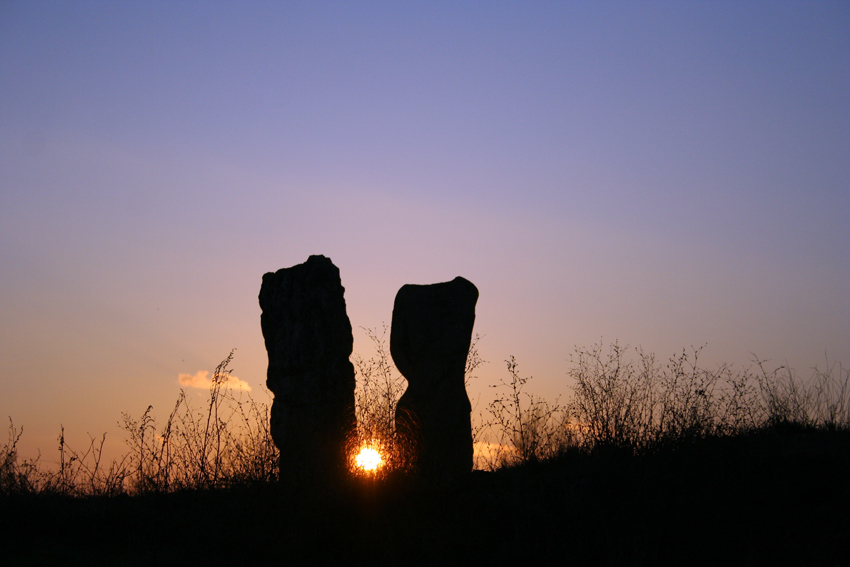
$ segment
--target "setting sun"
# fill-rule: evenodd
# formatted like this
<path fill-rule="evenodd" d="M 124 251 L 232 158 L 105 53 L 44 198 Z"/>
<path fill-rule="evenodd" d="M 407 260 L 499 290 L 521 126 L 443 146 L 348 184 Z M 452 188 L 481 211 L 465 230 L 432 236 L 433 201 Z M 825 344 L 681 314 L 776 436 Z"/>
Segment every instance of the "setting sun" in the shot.
<path fill-rule="evenodd" d="M 355 461 L 358 468 L 368 472 L 374 472 L 382 466 L 383 466 L 383 459 L 379 451 L 375 449 L 367 447 L 363 447 L 355 459 Z"/>

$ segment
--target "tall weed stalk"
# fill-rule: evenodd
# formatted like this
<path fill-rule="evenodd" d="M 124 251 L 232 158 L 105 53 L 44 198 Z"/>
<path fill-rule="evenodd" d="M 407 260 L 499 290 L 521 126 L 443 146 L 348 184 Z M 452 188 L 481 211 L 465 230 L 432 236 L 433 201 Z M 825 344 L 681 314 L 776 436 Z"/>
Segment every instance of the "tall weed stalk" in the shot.
<path fill-rule="evenodd" d="M 131 489 L 140 492 L 164 492 L 181 489 L 209 489 L 247 483 L 272 481 L 277 475 L 278 452 L 271 439 L 269 427 L 269 404 L 256 401 L 250 394 L 233 390 L 229 384 L 233 355 L 232 351 L 217 367 L 211 380 L 208 400 L 202 410 L 195 409 L 185 390 L 181 391 L 175 404 L 164 425 L 159 428 L 149 406 L 139 419 L 123 413 L 123 427 L 130 450 L 129 461 L 133 473 L 130 479 Z"/>

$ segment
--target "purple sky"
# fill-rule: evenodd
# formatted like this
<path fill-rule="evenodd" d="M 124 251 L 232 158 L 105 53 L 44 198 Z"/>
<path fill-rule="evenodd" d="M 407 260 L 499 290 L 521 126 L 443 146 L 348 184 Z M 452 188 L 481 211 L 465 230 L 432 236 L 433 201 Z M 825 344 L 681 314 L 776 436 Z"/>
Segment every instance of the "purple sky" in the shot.
<path fill-rule="evenodd" d="M 394 294 L 404 283 L 432 283 L 463 275 L 480 288 L 476 327 L 485 360 L 471 394 L 489 396 L 488 385 L 507 377 L 502 360 L 515 354 L 535 393 L 550 397 L 568 392 L 566 374 L 573 347 L 617 340 L 666 357 L 704 343 L 703 360 L 746 367 L 753 353 L 802 373 L 828 357 L 850 364 L 850 7 L 848 2 L 273 2 L 27 2 L 0 3 L 0 416 L 25 427 L 24 442 L 52 458 L 60 423 L 73 441 L 108 431 L 116 448 L 121 411 L 139 416 L 150 403 L 163 419 L 178 395 L 178 375 L 209 371 L 235 347 L 234 373 L 262 396 L 266 365 L 257 298 L 263 273 L 303 262 L 311 253 L 328 255 L 341 270 L 357 353 L 370 354 L 361 329 L 390 322 Z"/>

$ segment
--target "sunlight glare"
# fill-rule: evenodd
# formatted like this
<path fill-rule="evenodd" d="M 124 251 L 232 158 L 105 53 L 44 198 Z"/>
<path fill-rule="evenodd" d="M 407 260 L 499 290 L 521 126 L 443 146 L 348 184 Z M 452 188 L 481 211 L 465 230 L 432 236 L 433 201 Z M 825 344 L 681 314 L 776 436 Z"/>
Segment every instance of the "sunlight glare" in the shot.
<path fill-rule="evenodd" d="M 357 456 L 355 460 L 358 467 L 368 472 L 374 472 L 383 465 L 383 460 L 380 452 L 372 448 L 364 447 Z"/>

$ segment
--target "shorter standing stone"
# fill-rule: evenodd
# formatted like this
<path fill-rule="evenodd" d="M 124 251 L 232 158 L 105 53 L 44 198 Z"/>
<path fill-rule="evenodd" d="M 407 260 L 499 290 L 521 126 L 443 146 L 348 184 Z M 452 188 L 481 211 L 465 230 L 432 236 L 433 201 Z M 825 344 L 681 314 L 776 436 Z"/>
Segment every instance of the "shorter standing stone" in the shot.
<path fill-rule="evenodd" d="M 399 290 L 394 303 L 390 343 L 391 354 L 398 369 L 408 381 L 408 388 L 398 402 L 396 413 L 396 430 L 399 435 L 403 462 L 423 475 L 438 479 L 447 479 L 471 472 L 473 464 L 473 447 L 471 429 L 471 406 L 465 387 L 465 367 L 472 336 L 478 292 L 477 288 L 466 279 L 458 277 L 449 282 L 426 285 L 405 285 Z"/>
<path fill-rule="evenodd" d="M 261 324 L 269 359 L 267 385 L 274 395 L 271 413 L 271 435 L 280 452 L 280 473 L 283 480 L 315 480 L 341 474 L 347 468 L 347 440 L 355 432 L 354 401 L 355 377 L 353 366 L 349 359 L 353 346 L 353 335 L 348 317 L 338 268 L 326 256 L 312 255 L 305 263 L 264 275 L 259 296 L 262 311 Z"/>

